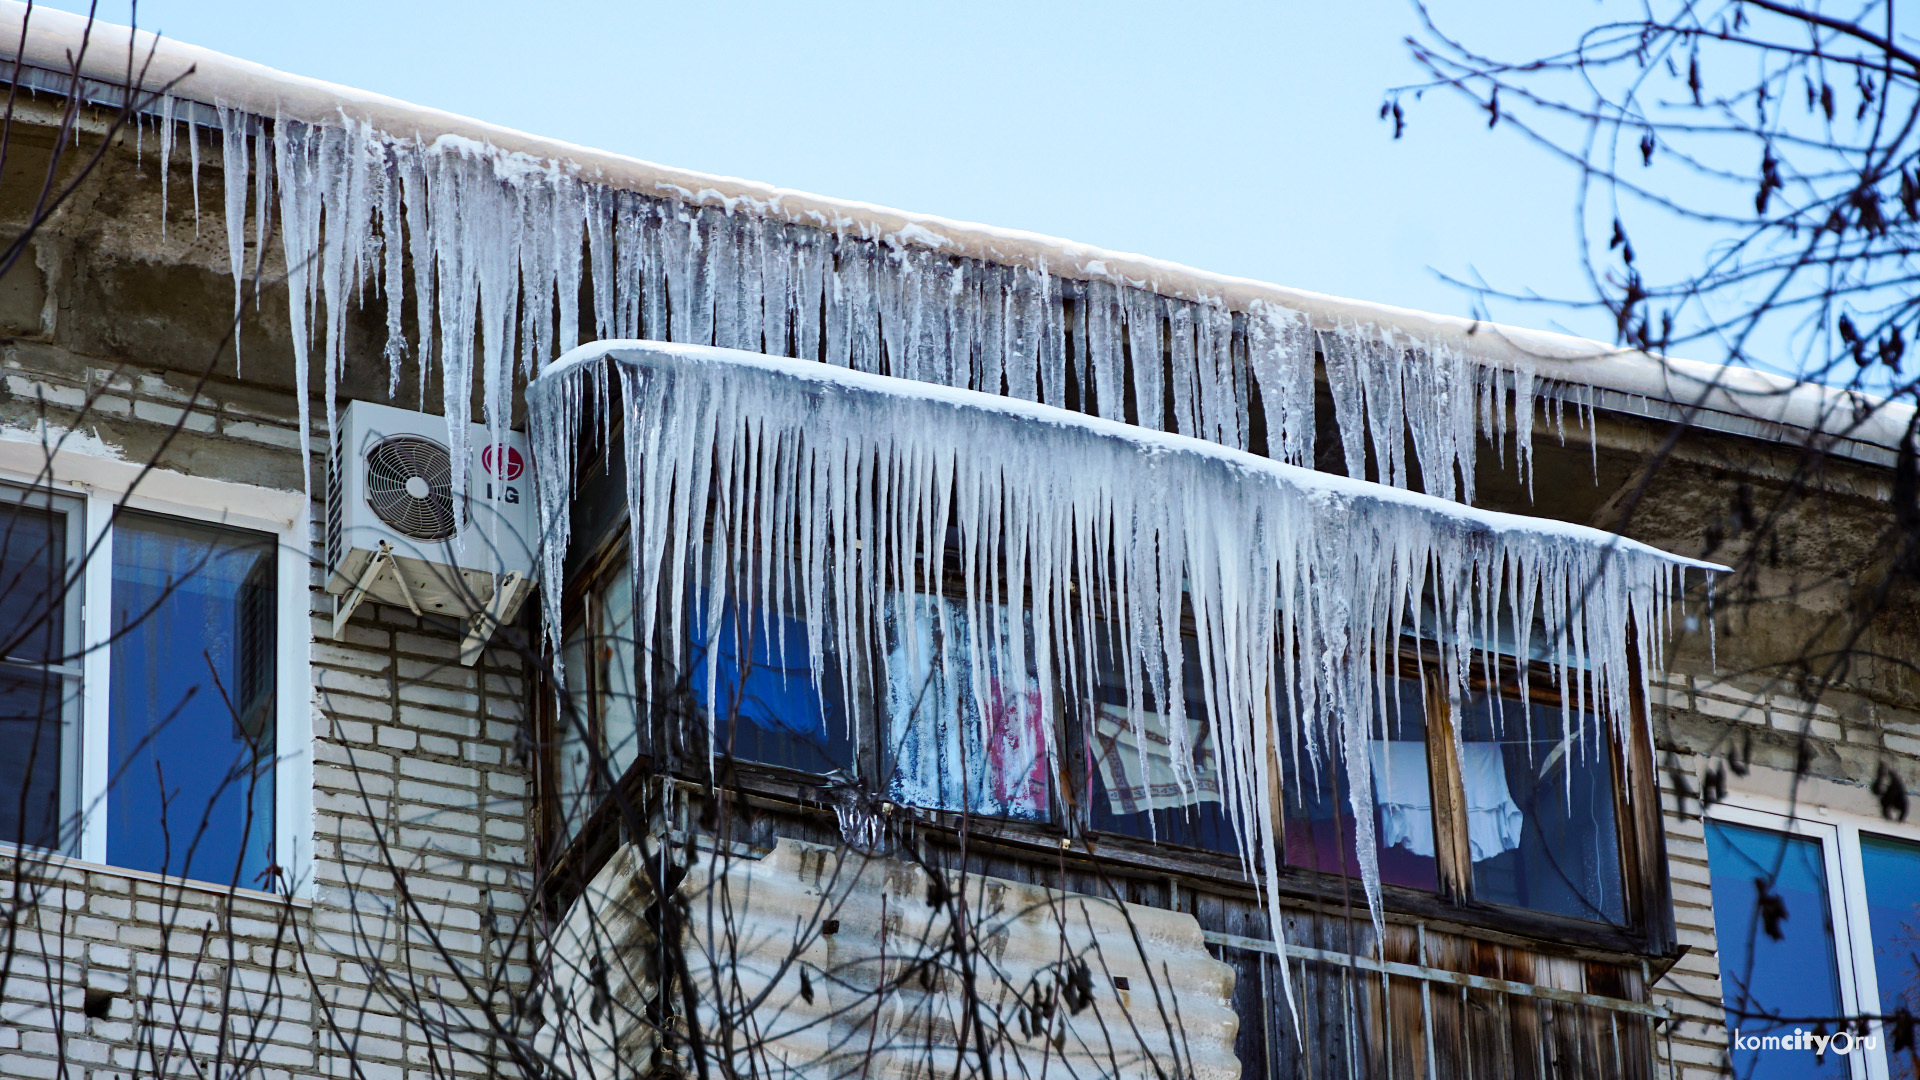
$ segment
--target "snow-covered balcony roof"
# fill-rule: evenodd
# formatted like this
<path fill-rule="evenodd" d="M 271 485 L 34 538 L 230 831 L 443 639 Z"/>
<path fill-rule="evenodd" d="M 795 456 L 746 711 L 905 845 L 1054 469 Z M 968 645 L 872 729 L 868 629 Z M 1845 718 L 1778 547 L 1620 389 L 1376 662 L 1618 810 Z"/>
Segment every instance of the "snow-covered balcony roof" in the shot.
<path fill-rule="evenodd" d="M 1368 743 L 1379 736 L 1376 691 L 1393 679 L 1408 634 L 1440 642 L 1442 677 L 1463 696 L 1479 663 L 1469 643 L 1515 634 L 1515 656 L 1539 654 L 1528 636 L 1544 625 L 1553 678 L 1581 753 L 1633 731 L 1631 700 L 1643 698 L 1687 570 L 1717 568 L 1587 527 L 1482 510 L 1412 492 L 1313 471 L 1208 442 L 993 395 L 732 350 L 618 340 L 579 347 L 549 366 L 527 391 L 550 631 L 558 635 L 580 446 L 617 430 L 624 456 L 636 641 L 720 640 L 723 609 L 744 604 L 805 622 L 812 671 L 838 664 L 843 686 L 857 686 L 854 656 L 872 656 L 891 604 L 904 593 L 942 593 L 952 559 L 962 568 L 962 600 L 976 628 L 961 648 L 988 654 L 942 668 L 944 679 L 980 678 L 998 656 L 1029 656 L 1041 687 L 1092 688 L 1097 637 L 1111 641 L 1136 727 L 1152 701 L 1169 702 L 1172 761 L 1191 761 L 1182 719 L 1183 635 L 1194 638 L 1223 789 L 1249 867 L 1279 867 L 1269 793 L 1282 778 L 1306 784 L 1329 759 L 1343 763 L 1359 822 L 1362 878 L 1379 917 Z M 1051 696 L 1041 696 L 1049 756 L 1058 775 Z M 1027 618 L 989 614 L 1025 596 Z"/>
<path fill-rule="evenodd" d="M 629 192 L 687 207 L 713 207 L 874 242 L 890 250 L 964 257 L 1043 276 L 1100 283 L 1120 290 L 1119 307 L 1139 293 L 1243 316 L 1275 312 L 1354 342 L 1359 364 L 1374 364 L 1401 345 L 1434 356 L 1454 355 L 1516 383 L 1525 405 L 1536 383 L 1551 395 L 1575 386 L 1574 403 L 1669 419 L 1689 416 L 1704 427 L 1775 438 L 1783 428 L 1826 431 L 1833 452 L 1889 464 L 1912 414 L 1912 406 L 1882 404 L 1819 386 L 1800 386 L 1764 373 L 1662 358 L 1578 338 L 1435 315 L 1199 271 L 1167 262 L 1023 232 L 961 222 L 655 165 L 276 70 L 197 47 L 96 22 L 82 74 L 108 84 L 125 78 L 129 47 L 148 64 L 145 85 L 155 88 L 188 73 L 164 111 L 227 130 L 227 147 L 246 156 L 251 116 L 336 131 L 347 125 L 357 138 L 302 143 L 310 173 L 275 162 L 291 266 L 319 250 L 320 217 L 344 219 L 327 229 L 368 232 L 388 212 L 353 187 L 351 157 L 370 148 L 387 153 L 395 169 L 434 168 L 431 157 L 458 157 L 487 166 L 492 181 L 549 199 L 548 214 L 569 210 L 568 198 L 587 200 L 591 241 L 593 200 L 608 192 Z M 31 84 L 59 90 L 87 27 L 83 16 L 36 8 L 21 54 Z M 554 236 L 548 235 L 545 261 L 520 254 L 521 272 L 549 276 L 557 289 L 582 280 L 577 258 L 552 259 Z M 1335 398 L 1413 419 L 1421 401 L 1362 394 L 1357 371 Z M 0 54 L 14 51 L 28 7 L 16 0 L 0 0 Z M 351 259 L 317 274 L 339 296 L 341 278 L 373 275 Z M 579 225 L 550 225 L 536 214 L 532 223 L 579 248 Z M 229 205 L 236 196 L 244 218 L 247 179 L 228 170 Z M 474 279 L 470 301 L 518 285 Z M 295 293 L 314 291 L 314 279 L 296 271 Z M 623 330 L 602 313 L 600 337 Z M 400 287 L 397 257 L 387 267 L 391 286 Z M 457 374 L 500 366 L 493 356 Z M 1344 416 L 1342 427 L 1366 427 L 1364 416 Z M 255 149 L 261 164 L 283 153 Z M 295 311 L 302 339 L 307 311 Z M 343 358 L 329 345 L 329 366 Z M 1360 435 L 1348 433 L 1349 457 Z"/>

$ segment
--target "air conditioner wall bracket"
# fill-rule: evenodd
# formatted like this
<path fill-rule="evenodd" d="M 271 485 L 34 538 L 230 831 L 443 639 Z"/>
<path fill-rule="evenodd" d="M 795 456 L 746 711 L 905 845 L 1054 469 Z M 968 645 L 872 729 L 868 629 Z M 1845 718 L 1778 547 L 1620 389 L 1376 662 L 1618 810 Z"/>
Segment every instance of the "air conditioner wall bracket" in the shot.
<path fill-rule="evenodd" d="M 491 596 L 483 608 L 468 617 L 460 652 L 460 663 L 464 666 L 473 666 L 478 660 L 493 635 L 518 609 L 527 581 L 522 573 L 516 570 L 503 575 L 497 580 Z"/>
<path fill-rule="evenodd" d="M 381 540 L 377 551 L 368 562 L 355 585 L 344 595 L 336 599 L 336 609 L 333 622 L 333 640 L 342 639 L 345 626 L 365 598 L 384 567 L 390 571 L 410 609 L 417 616 L 423 614 L 405 580 L 389 542 Z"/>

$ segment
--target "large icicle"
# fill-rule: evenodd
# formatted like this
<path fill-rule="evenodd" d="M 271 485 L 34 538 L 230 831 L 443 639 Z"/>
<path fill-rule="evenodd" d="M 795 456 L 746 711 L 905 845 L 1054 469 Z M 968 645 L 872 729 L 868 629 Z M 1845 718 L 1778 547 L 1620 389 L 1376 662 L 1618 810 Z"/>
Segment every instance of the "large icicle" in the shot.
<path fill-rule="evenodd" d="M 1277 783 L 1318 784 L 1298 763 L 1333 761 L 1344 767 L 1357 824 L 1361 877 L 1376 926 L 1381 920 L 1368 747 L 1382 727 L 1374 702 L 1396 673 L 1404 616 L 1432 609 L 1445 625 L 1441 670 L 1454 700 L 1469 693 L 1471 643 L 1507 622 L 1530 627 L 1536 598 L 1555 644 L 1554 677 L 1573 718 L 1596 710 L 1624 740 L 1633 730 L 1629 632 L 1651 671 L 1661 670 L 1662 634 L 1686 566 L 1709 567 L 1585 527 L 1468 509 L 1453 502 L 1308 470 L 1209 443 L 1038 404 L 733 350 L 629 341 L 582 346 L 550 367 L 527 391 L 546 579 L 558 582 L 568 542 L 574 462 L 583 430 L 605 430 L 616 408 L 624 425 L 637 640 L 685 640 L 689 619 L 703 617 L 705 640 L 717 640 L 722 606 L 733 599 L 806 620 L 814 670 L 837 661 L 845 685 L 856 685 L 852 657 L 869 656 L 895 596 L 939 588 L 940 558 L 954 536 L 972 625 L 1010 597 L 1030 596 L 1029 620 L 968 637 L 976 678 L 1004 648 L 1033 656 L 1042 686 L 1091 687 L 1089 638 L 1098 622 L 1116 629 L 1125 668 L 1137 742 L 1146 693 L 1171 705 L 1168 734 L 1182 735 L 1183 620 L 1191 618 L 1221 784 L 1249 869 L 1264 868 L 1275 937 L 1280 833 L 1268 795 Z M 1203 312 L 1175 327 L 1204 352 L 1226 322 Z M 562 589 L 543 589 L 549 632 L 559 634 Z M 912 318 L 910 305 L 882 304 L 879 318 Z M 1044 731 L 1054 730 L 1053 696 L 1040 695 Z M 705 597 L 703 615 L 681 604 L 695 586 Z M 1596 751 L 1601 724 L 1573 730 Z M 1454 378 L 1446 358 L 1420 378 Z M 1283 727 L 1290 747 L 1269 745 Z M 840 636 L 829 649 L 822 625 Z"/>
<path fill-rule="evenodd" d="M 224 213 L 231 273 L 234 286 L 234 303 L 232 333 L 237 377 L 240 371 L 241 357 L 240 325 L 246 276 L 245 261 L 245 231 L 249 168 L 247 137 L 248 118 L 243 115 L 231 115 L 224 105 L 218 111 L 223 133 L 222 171 L 224 183 Z"/>
<path fill-rule="evenodd" d="M 166 239 L 168 231 L 167 215 L 169 200 L 169 181 L 170 161 L 176 128 L 174 117 L 175 98 L 170 94 L 162 94 L 159 103 L 160 142 L 159 149 L 159 172 L 161 183 L 161 236 Z"/>
<path fill-rule="evenodd" d="M 315 174 L 319 170 L 311 128 L 279 119 L 274 127 L 275 172 L 280 196 L 280 232 L 285 253 L 292 343 L 295 361 L 295 384 L 303 390 L 296 395 L 301 448 L 310 446 L 310 396 L 304 391 L 310 384 L 311 322 L 314 306 L 315 260 L 320 242 L 322 188 Z M 303 477 L 306 487 L 311 490 L 311 462 L 308 454 L 302 453 Z"/>
<path fill-rule="evenodd" d="M 607 188 L 571 167 L 449 136 L 430 142 L 378 132 L 357 119 L 322 125 L 275 122 L 270 156 L 263 121 L 230 108 L 222 111 L 229 218 L 245 216 L 245 139 L 255 137 L 256 242 L 277 200 L 292 282 L 326 300 L 325 315 L 308 298 L 293 301 L 297 360 L 305 370 L 306 336 L 324 326 L 323 371 L 336 384 L 344 354 L 344 310 L 375 279 L 388 307 L 385 359 L 394 378 L 404 349 L 399 310 L 412 289 L 423 400 L 430 366 L 437 365 L 442 407 L 461 418 L 476 395 L 490 427 L 505 423 L 515 370 L 534 371 L 579 340 L 582 287 L 588 280 L 593 334 L 738 347 L 1047 403 L 1243 448 L 1262 443 L 1275 460 L 1312 464 L 1317 361 L 1323 362 L 1350 474 L 1404 487 L 1412 482 L 1403 447 L 1412 441 L 1425 491 L 1471 503 L 1477 440 L 1504 445 L 1510 392 L 1515 461 L 1529 485 L 1536 382 L 1530 370 L 1491 368 L 1381 327 L 1311 326 L 1305 314 L 1263 301 L 1242 312 L 1215 300 L 1165 297 L 1126 281 L 1068 279 L 1027 265 L 1004 266 L 929 250 L 907 235 L 860 235 L 835 226 L 782 222 L 755 205 L 708 206 Z M 162 123 L 162 183 L 173 127 Z M 197 163 L 198 137 L 190 124 L 186 134 Z M 410 283 L 401 271 L 402 252 L 414 267 Z M 241 229 L 229 221 L 229 251 Z"/>

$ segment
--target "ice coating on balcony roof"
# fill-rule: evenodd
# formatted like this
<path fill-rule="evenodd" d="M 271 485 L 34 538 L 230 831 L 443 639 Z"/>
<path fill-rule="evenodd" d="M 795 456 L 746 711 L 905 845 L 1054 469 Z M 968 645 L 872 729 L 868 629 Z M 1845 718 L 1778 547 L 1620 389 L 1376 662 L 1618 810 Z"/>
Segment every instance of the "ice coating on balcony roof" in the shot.
<path fill-rule="evenodd" d="M 1657 669 L 1685 570 L 1707 565 L 1582 526 L 1472 509 L 1446 500 L 1292 466 L 1210 442 L 1008 398 L 732 350 L 615 340 L 579 348 L 548 368 L 528 389 L 549 632 L 558 635 L 576 456 L 583 439 L 623 432 L 637 641 L 718 640 L 723 597 L 769 606 L 773 619 L 804 612 L 814 671 L 838 662 L 844 685 L 856 685 L 852 657 L 880 656 L 889 595 L 940 591 L 949 566 L 923 556 L 955 544 L 965 606 L 976 615 L 1026 596 L 1032 621 L 970 618 L 977 658 L 939 668 L 939 679 L 982 678 L 984 655 L 1031 655 L 1041 684 L 1092 700 L 1095 629 L 1116 638 L 1136 741 L 1147 701 L 1168 702 L 1172 761 L 1191 761 L 1183 716 L 1183 621 L 1191 626 L 1226 802 L 1247 868 L 1277 874 L 1279 834 L 1267 793 L 1284 783 L 1316 784 L 1327 759 L 1343 766 L 1355 816 L 1361 877 L 1376 924 L 1380 915 L 1369 742 L 1387 736 L 1375 706 L 1396 674 L 1402 637 L 1430 609 L 1449 698 L 1468 693 L 1472 651 L 1447 644 L 1517 633 L 1518 655 L 1532 655 L 1535 621 L 1548 628 L 1550 667 L 1577 744 L 1598 749 L 1606 726 L 1624 738 L 1631 728 L 1629 683 Z M 1039 696 L 1054 776 L 1062 764 L 1052 696 Z M 683 601 L 692 586 L 709 596 L 699 629 Z"/>

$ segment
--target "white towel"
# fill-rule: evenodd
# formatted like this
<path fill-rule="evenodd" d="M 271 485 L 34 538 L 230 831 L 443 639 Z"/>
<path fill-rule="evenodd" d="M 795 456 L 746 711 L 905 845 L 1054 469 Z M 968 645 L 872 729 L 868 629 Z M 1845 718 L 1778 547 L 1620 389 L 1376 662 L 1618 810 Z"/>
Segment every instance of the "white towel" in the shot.
<path fill-rule="evenodd" d="M 1376 802 L 1379 807 L 1378 829 L 1383 847 L 1402 846 L 1416 856 L 1433 857 L 1432 812 L 1425 742 L 1376 740 L 1369 744 Z M 1482 861 L 1519 846 L 1525 817 L 1510 795 L 1499 746 L 1488 743 L 1468 743 L 1463 745 L 1462 780 L 1467 804 L 1471 860 Z"/>

